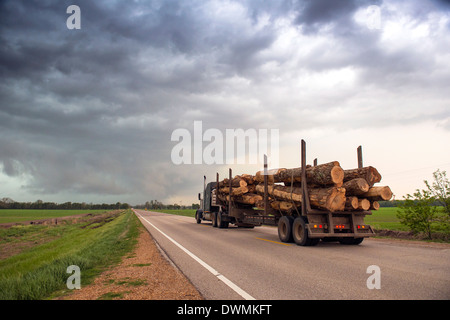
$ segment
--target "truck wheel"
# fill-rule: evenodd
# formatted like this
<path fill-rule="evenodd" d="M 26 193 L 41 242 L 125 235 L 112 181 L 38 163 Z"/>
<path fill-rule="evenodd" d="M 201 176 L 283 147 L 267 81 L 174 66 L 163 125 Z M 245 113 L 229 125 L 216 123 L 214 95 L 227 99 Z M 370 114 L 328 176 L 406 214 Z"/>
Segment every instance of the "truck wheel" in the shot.
<path fill-rule="evenodd" d="M 220 211 L 219 213 L 218 211 L 217 218 L 217 226 L 220 228 L 228 228 L 229 224 L 229 221 L 223 221 L 223 217 L 222 214 L 224 214 Z"/>
<path fill-rule="evenodd" d="M 211 215 L 212 215 L 211 220 L 212 218 L 212 224 L 213 228 L 217 228 L 217 214 L 216 212 L 212 212 Z"/>
<path fill-rule="evenodd" d="M 306 226 L 306 222 L 304 217 L 298 217 L 294 220 L 292 229 L 293 239 L 296 244 L 302 246 L 312 246 L 317 244 L 321 240 L 318 238 L 309 238 L 308 230 Z"/>
<path fill-rule="evenodd" d="M 292 216 L 282 216 L 279 221 L 278 226 L 278 232 L 279 238 L 282 242 L 286 242 L 286 243 L 294 241 L 293 240 L 292 234 L 292 230 L 293 222 L 294 220 Z"/>
<path fill-rule="evenodd" d="M 212 215 L 212 225 L 213 227 L 217 227 L 218 226 L 217 223 L 217 212 L 213 212 Z"/>
<path fill-rule="evenodd" d="M 197 224 L 200 224 L 202 220 L 202 211 L 198 210 L 197 210 L 195 214 L 195 217 Z"/>

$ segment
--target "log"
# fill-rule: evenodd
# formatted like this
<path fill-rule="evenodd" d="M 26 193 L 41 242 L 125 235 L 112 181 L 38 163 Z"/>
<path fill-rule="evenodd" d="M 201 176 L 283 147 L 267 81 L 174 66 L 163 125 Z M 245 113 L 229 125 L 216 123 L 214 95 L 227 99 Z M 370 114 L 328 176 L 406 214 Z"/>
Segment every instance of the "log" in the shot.
<path fill-rule="evenodd" d="M 309 196 L 310 200 L 310 205 L 319 208 L 323 208 L 332 212 L 337 211 L 343 211 L 345 208 L 346 197 L 345 194 L 345 188 L 339 187 L 324 188 L 326 189 L 318 188 L 308 189 Z"/>
<path fill-rule="evenodd" d="M 379 210 L 380 206 L 379 202 L 377 201 L 371 201 L 370 210 Z"/>
<path fill-rule="evenodd" d="M 323 186 L 334 185 L 338 187 L 342 186 L 344 177 L 344 171 L 340 166 L 338 161 L 334 161 L 329 163 L 328 163 L 306 168 L 306 176 L 308 185 Z M 269 184 L 280 182 L 290 183 L 293 179 L 293 182 L 301 182 L 302 168 L 296 168 L 288 169 L 282 168 L 280 169 L 273 169 L 268 171 L 268 180 Z M 258 171 L 255 175 L 255 180 L 258 182 L 264 182 L 264 171 Z"/>
<path fill-rule="evenodd" d="M 270 201 L 270 205 L 274 210 L 281 211 L 288 211 L 294 208 L 294 204 L 290 203 L 292 202 L 280 201 L 272 201 L 271 203 Z"/>
<path fill-rule="evenodd" d="M 236 188 L 240 187 L 244 187 L 247 186 L 247 183 L 245 179 L 241 178 L 241 176 L 235 176 L 232 180 L 232 187 Z M 223 188 L 228 187 L 229 189 L 229 179 L 225 178 L 224 180 L 220 181 L 219 182 L 219 188 Z"/>
<path fill-rule="evenodd" d="M 361 195 L 369 191 L 369 185 L 365 179 L 361 178 L 356 178 L 345 182 L 344 182 L 342 188 L 343 186 L 346 190 L 346 195 L 349 196 L 356 196 Z"/>
<path fill-rule="evenodd" d="M 371 187 L 368 192 L 361 195 L 361 197 L 367 198 L 371 201 L 385 201 L 390 200 L 393 194 L 391 190 L 388 186 L 382 186 L 378 187 Z"/>
<path fill-rule="evenodd" d="M 288 211 L 294 208 L 294 205 L 290 202 L 284 201 L 270 200 L 269 202 L 268 200 L 269 209 L 273 209 L 277 211 Z M 264 200 L 259 200 L 255 202 L 255 205 L 257 208 L 264 209 Z"/>
<path fill-rule="evenodd" d="M 284 168 L 280 168 L 282 169 L 274 169 L 268 170 L 267 178 L 268 184 L 273 184 L 276 182 L 282 182 L 280 181 L 275 181 L 278 180 L 274 177 L 276 177 L 283 171 L 288 170 Z M 254 181 L 257 183 L 264 183 L 264 171 L 259 171 L 255 174 L 254 179 Z"/>
<path fill-rule="evenodd" d="M 358 198 L 353 196 L 352 197 L 348 197 L 346 198 L 345 209 L 343 210 L 349 211 L 353 211 L 358 209 L 359 203 Z"/>
<path fill-rule="evenodd" d="M 254 206 L 260 209 L 264 209 L 264 200 L 259 200 L 257 201 L 256 201 L 254 205 L 256 205 Z"/>
<path fill-rule="evenodd" d="M 250 185 L 254 183 L 255 183 L 254 177 L 252 175 L 248 174 L 242 174 L 240 177 L 248 184 L 246 185 Z"/>
<path fill-rule="evenodd" d="M 346 198 L 345 197 L 345 189 L 337 187 L 330 187 L 328 188 L 314 188 L 308 189 L 309 198 L 311 207 L 314 207 L 331 211 L 340 211 L 344 210 Z M 286 200 L 294 203 L 298 206 L 302 201 L 302 195 L 301 188 L 292 188 L 292 194 L 290 187 L 275 185 L 268 185 L 268 194 L 278 200 Z M 256 191 L 260 194 L 264 194 L 264 186 L 260 184 L 256 186 Z"/>
<path fill-rule="evenodd" d="M 247 193 L 240 195 L 236 196 L 232 196 L 232 200 L 240 203 L 253 205 L 256 204 L 257 201 L 261 201 L 263 200 L 262 196 L 256 194 Z M 228 194 L 227 199 L 227 201 L 230 201 L 230 197 Z"/>
<path fill-rule="evenodd" d="M 362 210 L 366 211 L 369 210 L 370 206 L 370 201 L 367 199 L 358 199 L 358 210 Z"/>
<path fill-rule="evenodd" d="M 256 185 L 252 184 L 248 185 L 247 184 L 248 192 L 249 193 L 255 193 L 256 191 Z"/>
<path fill-rule="evenodd" d="M 301 203 L 302 201 L 302 193 L 300 188 L 293 188 L 293 191 L 291 195 L 290 188 L 288 187 L 276 185 L 268 185 L 268 194 L 277 199 L 292 201 Z M 264 195 L 264 185 L 260 184 L 259 183 L 256 187 L 256 191 L 260 194 Z"/>
<path fill-rule="evenodd" d="M 232 188 L 231 196 L 236 196 L 244 194 L 248 192 L 248 187 L 244 186 L 245 187 Z M 219 189 L 219 193 L 228 194 L 230 190 L 229 187 L 224 187 Z"/>
<path fill-rule="evenodd" d="M 339 162 L 335 161 L 332 162 L 311 167 L 306 169 L 306 176 L 308 185 L 320 185 L 324 186 L 333 184 L 338 187 L 341 187 L 343 183 L 344 173 L 343 169 L 340 166 Z"/>
<path fill-rule="evenodd" d="M 358 168 L 356 169 L 344 170 L 344 182 L 358 178 L 362 178 L 366 180 L 369 185 L 369 187 L 371 187 L 376 183 L 380 182 L 381 180 L 381 176 L 377 170 L 376 168 L 369 166 L 368 167 Z"/>

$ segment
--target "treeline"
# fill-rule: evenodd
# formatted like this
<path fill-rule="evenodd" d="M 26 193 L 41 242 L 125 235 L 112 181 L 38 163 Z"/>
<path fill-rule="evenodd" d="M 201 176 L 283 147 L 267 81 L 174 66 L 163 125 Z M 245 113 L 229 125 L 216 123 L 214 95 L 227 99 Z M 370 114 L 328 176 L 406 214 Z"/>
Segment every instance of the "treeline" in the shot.
<path fill-rule="evenodd" d="M 150 200 L 152 201 L 148 201 L 144 204 L 140 204 L 133 207 L 137 209 L 157 210 L 161 210 L 165 209 L 172 210 L 176 210 L 195 209 L 199 209 L 201 205 L 197 204 L 194 204 L 194 203 L 189 206 L 176 204 L 162 204 L 164 203 L 157 201 L 159 200 Z"/>
<path fill-rule="evenodd" d="M 8 198 L 4 198 L 0 200 L 0 209 L 34 209 L 57 210 L 55 209 L 64 210 L 109 210 L 128 209 L 133 207 L 127 203 L 118 202 L 114 204 L 110 204 L 104 203 L 100 204 L 71 202 L 60 203 L 60 204 L 53 202 L 45 202 L 41 200 L 38 200 L 34 202 L 18 202 Z M 134 208 L 151 210 L 164 209 L 174 210 L 195 209 L 199 209 L 199 204 L 193 204 L 189 206 L 174 204 L 164 204 L 156 200 L 146 201 L 145 204 L 140 204 L 133 206 Z"/>
<path fill-rule="evenodd" d="M 400 207 L 404 205 L 406 200 L 393 200 L 389 201 L 379 201 L 380 207 Z M 431 206 L 442 206 L 442 204 L 437 200 L 434 201 L 430 203 Z"/>
<path fill-rule="evenodd" d="M 51 210 L 55 209 L 64 210 L 107 210 L 128 209 L 132 207 L 130 204 L 118 202 L 111 204 L 104 203 L 100 204 L 71 202 L 60 203 L 50 202 L 43 202 L 41 199 L 34 202 L 17 202 L 8 198 L 4 198 L 0 200 L 0 209 L 46 209 Z M 191 205 L 165 204 L 156 200 L 152 200 L 144 203 L 132 206 L 137 209 L 158 210 L 169 209 L 167 210 L 199 209 L 200 205 L 193 203 Z M 396 200 L 392 201 L 379 201 L 380 207 L 399 207 L 404 204 L 405 200 Z M 436 201 L 431 205 L 437 206 L 441 206 L 440 202 Z"/>
<path fill-rule="evenodd" d="M 108 204 L 104 203 L 100 204 L 87 203 L 67 202 L 58 204 L 54 202 L 43 202 L 42 200 L 38 200 L 35 202 L 17 202 L 8 198 L 3 198 L 0 202 L 0 209 L 41 209 L 52 210 L 56 209 L 63 210 L 108 210 L 127 209 L 131 207 L 128 203 L 124 203 L 118 202 L 114 204 Z"/>

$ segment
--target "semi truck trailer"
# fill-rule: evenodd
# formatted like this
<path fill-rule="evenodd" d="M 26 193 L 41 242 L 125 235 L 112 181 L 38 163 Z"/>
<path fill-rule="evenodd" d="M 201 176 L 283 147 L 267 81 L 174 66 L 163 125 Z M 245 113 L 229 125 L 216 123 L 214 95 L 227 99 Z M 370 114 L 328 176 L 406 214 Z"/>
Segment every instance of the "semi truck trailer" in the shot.
<path fill-rule="evenodd" d="M 246 204 L 233 201 L 231 196 L 219 198 L 219 173 L 216 174 L 216 181 L 207 182 L 205 176 L 203 192 L 199 193 L 200 207 L 195 214 L 195 219 L 198 224 L 209 220 L 214 228 L 228 228 L 230 224 L 243 228 L 252 228 L 265 225 L 277 227 L 280 241 L 287 243 L 293 242 L 300 246 L 315 246 L 321 241 L 337 241 L 342 244 L 357 245 L 363 242 L 364 238 L 370 237 L 375 234 L 371 226 L 364 222 L 365 215 L 372 215 L 372 210 L 356 210 L 328 211 L 311 207 L 308 188 L 308 181 L 306 173 L 306 142 L 301 140 L 301 192 L 303 200 L 299 206 L 294 206 L 289 210 L 284 212 L 273 208 L 268 204 L 271 196 L 268 192 L 269 183 L 267 177 L 267 157 L 265 157 L 264 169 L 266 173 L 264 177 L 264 192 L 260 193 L 263 198 L 263 208 L 250 204 Z M 358 147 L 358 167 L 362 169 L 362 148 Z M 230 196 L 232 192 L 231 180 L 233 171 L 229 168 Z M 317 165 L 317 158 L 314 164 Z"/>

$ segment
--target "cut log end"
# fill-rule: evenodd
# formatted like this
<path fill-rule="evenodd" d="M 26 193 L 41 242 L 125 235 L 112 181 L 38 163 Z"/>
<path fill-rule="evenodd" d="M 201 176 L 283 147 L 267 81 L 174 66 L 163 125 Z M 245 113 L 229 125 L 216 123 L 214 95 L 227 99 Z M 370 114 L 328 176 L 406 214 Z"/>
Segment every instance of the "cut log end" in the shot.
<path fill-rule="evenodd" d="M 331 205 L 330 206 L 330 211 L 343 211 L 345 208 L 345 204 L 346 200 L 345 193 L 340 193 L 336 195 L 332 201 Z"/>
<path fill-rule="evenodd" d="M 362 178 L 366 180 L 370 187 L 371 187 L 376 183 L 380 182 L 381 180 L 381 176 L 377 170 L 376 168 L 370 166 L 368 167 L 358 168 L 356 169 L 344 170 L 344 182 L 357 178 Z"/>
<path fill-rule="evenodd" d="M 371 205 L 369 200 L 367 199 L 359 199 L 358 204 L 358 208 L 359 210 L 363 210 L 365 211 L 369 210 L 370 206 Z"/>
<path fill-rule="evenodd" d="M 329 211 L 333 212 L 338 211 L 343 211 L 345 208 L 346 199 L 345 192 L 345 188 L 332 187 L 334 188 L 328 188 L 329 195 L 326 202 L 326 207 Z"/>
<path fill-rule="evenodd" d="M 371 187 L 368 192 L 361 195 L 365 198 L 367 198 L 372 201 L 387 201 L 391 199 L 393 195 L 392 191 L 391 190 L 388 186 L 382 186 L 378 187 Z"/>
<path fill-rule="evenodd" d="M 331 169 L 330 176 L 331 174 L 331 178 L 334 184 L 338 187 L 342 186 L 344 177 L 344 170 L 339 166 L 335 166 Z"/>
<path fill-rule="evenodd" d="M 377 201 L 371 201 L 370 210 L 379 210 L 380 206 L 379 202 Z"/>
<path fill-rule="evenodd" d="M 349 196 L 356 196 L 361 195 L 369 191 L 369 185 L 365 179 L 361 178 L 356 178 L 343 183 L 343 187 L 346 189 L 348 197 Z"/>
<path fill-rule="evenodd" d="M 354 196 L 350 197 L 347 197 L 346 200 L 345 206 L 345 210 L 354 211 L 352 210 L 357 210 L 359 205 L 358 198 Z"/>

